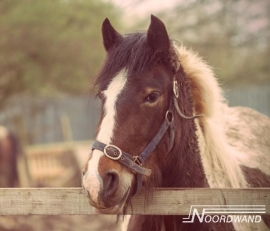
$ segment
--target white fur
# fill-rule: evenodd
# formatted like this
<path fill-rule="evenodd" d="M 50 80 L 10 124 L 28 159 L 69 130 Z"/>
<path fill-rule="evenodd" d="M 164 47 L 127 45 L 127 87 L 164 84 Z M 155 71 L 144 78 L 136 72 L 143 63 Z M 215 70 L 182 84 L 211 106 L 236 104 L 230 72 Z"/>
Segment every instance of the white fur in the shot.
<path fill-rule="evenodd" d="M 259 168 L 264 172 L 269 174 L 269 159 L 264 163 L 255 158 L 260 154 L 261 160 L 266 158 L 265 153 L 258 153 L 258 150 L 254 149 L 244 153 L 244 148 L 238 148 L 230 145 L 226 136 L 226 127 L 230 118 L 230 113 L 223 97 L 221 90 L 213 73 L 210 67 L 204 63 L 204 61 L 191 51 L 182 46 L 177 49 L 179 53 L 179 60 L 184 70 L 191 82 L 191 85 L 196 88 L 191 88 L 191 94 L 196 98 L 194 108 L 196 114 L 202 113 L 203 117 L 196 119 L 196 123 L 199 146 L 203 166 L 210 188 L 223 188 L 227 187 L 234 188 L 244 188 L 249 186 L 240 168 L 240 164 L 242 164 Z M 265 230 L 269 230 L 263 222 L 259 224 L 246 224 L 234 223 L 234 227 L 238 231 Z M 201 108 L 196 103 L 203 105 L 203 110 L 201 113 L 195 110 Z M 245 124 L 245 126 L 250 126 L 250 124 Z M 237 141 L 241 143 L 241 139 Z"/>
<path fill-rule="evenodd" d="M 124 219 L 121 225 L 121 231 L 127 231 L 128 229 L 129 222 L 131 217 L 131 215 L 126 215 L 125 214 Z"/>
<path fill-rule="evenodd" d="M 226 109 L 227 125 L 228 140 L 231 146 L 235 147 L 238 151 L 239 154 L 236 157 L 239 164 L 252 168 L 258 169 L 267 175 L 270 175 L 270 143 L 269 139 L 270 133 L 270 121 L 268 117 L 257 112 L 249 108 L 236 107 Z M 259 138 L 259 143 L 258 140 L 258 134 L 262 134 Z"/>
<path fill-rule="evenodd" d="M 101 177 L 99 176 L 98 169 L 98 164 L 100 159 L 103 155 L 102 151 L 94 150 L 91 158 L 88 162 L 88 168 L 83 178 L 83 184 L 85 189 L 90 193 L 91 197 L 92 200 L 97 203 L 98 201 L 98 194 L 101 188 L 103 187 Z"/>
<path fill-rule="evenodd" d="M 124 88 L 127 80 L 123 72 L 120 72 L 117 76 L 113 78 L 107 89 L 103 93 L 106 99 L 105 101 L 104 110 L 105 115 L 101 123 L 99 132 L 97 136 L 97 140 L 106 144 L 110 144 L 113 136 L 115 125 L 116 108 L 115 107 L 119 95 L 120 95 Z M 99 161 L 105 155 L 101 151 L 97 150 L 93 150 L 92 157 L 88 163 L 88 169 L 84 176 L 83 181 L 84 187 L 89 191 L 92 201 L 98 202 L 98 196 L 99 192 L 103 187 L 101 178 L 98 171 Z"/>
<path fill-rule="evenodd" d="M 103 92 L 105 97 L 106 97 L 106 101 L 104 106 L 105 112 L 105 116 L 102 121 L 99 132 L 96 139 L 104 143 L 109 144 L 113 135 L 113 131 L 115 126 L 115 120 L 116 110 L 115 105 L 119 95 L 120 95 L 124 88 L 127 80 L 126 76 L 125 76 L 123 71 L 122 71 L 114 78 L 107 89 Z"/>

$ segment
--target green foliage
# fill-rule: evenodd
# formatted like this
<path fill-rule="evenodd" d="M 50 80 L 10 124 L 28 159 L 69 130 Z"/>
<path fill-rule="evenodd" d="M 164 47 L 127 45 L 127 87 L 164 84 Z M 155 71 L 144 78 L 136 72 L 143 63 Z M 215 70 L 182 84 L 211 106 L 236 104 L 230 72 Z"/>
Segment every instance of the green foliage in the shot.
<path fill-rule="evenodd" d="M 269 63 L 270 53 L 270 1 L 262 0 L 200 0 L 189 0 L 187 1 L 179 1 L 170 11 L 166 10 L 162 10 L 157 14 L 165 23 L 169 33 L 170 37 L 191 48 L 205 58 L 206 61 L 213 67 L 216 74 L 222 84 L 232 85 L 233 84 L 270 84 L 270 67 Z M 143 22 L 139 22 L 135 27 L 146 28 L 149 24 L 149 15 Z"/>
<path fill-rule="evenodd" d="M 270 2 L 262 0 L 255 1 L 249 0 L 241 0 L 237 1 L 231 0 L 224 1 L 214 0 L 207 0 L 197 4 L 195 17 L 197 16 L 196 22 L 192 28 L 194 35 L 192 39 L 186 40 L 192 47 L 205 57 L 210 64 L 214 67 L 214 70 L 221 83 L 226 85 L 249 84 L 262 84 L 270 82 L 270 72 L 266 70 L 269 65 L 269 51 L 270 45 L 269 43 L 270 35 L 269 31 L 270 27 Z M 186 34 L 191 30 L 187 27 L 183 32 Z M 211 11 L 210 6 L 216 10 Z M 183 36 L 187 39 L 189 36 Z M 179 36 L 181 31 L 179 30 Z"/>
<path fill-rule="evenodd" d="M 86 93 L 90 87 L 91 80 L 95 75 L 104 57 L 100 30 L 102 21 L 108 16 L 115 25 L 119 27 L 119 18 L 113 5 L 97 0 L 55 0 L 51 1 L 45 0 L 9 0 L 7 1 L 0 1 L 0 89 L 0 105 L 8 98 L 16 94 L 43 95 L 49 95 L 62 93 L 73 94 L 77 95 Z"/>

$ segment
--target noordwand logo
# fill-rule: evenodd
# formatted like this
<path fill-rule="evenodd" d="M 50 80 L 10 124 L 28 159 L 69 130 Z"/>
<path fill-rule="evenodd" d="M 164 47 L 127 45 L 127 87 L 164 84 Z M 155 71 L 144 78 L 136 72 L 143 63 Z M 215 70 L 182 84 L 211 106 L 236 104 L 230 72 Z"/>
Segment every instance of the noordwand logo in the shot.
<path fill-rule="evenodd" d="M 211 223 L 209 222 L 217 223 L 232 223 L 230 222 L 239 223 L 258 223 L 262 220 L 261 215 L 266 213 L 265 205 L 192 205 L 189 214 L 187 218 L 183 218 L 183 223 L 193 223 L 196 216 L 201 224 L 202 222 Z"/>

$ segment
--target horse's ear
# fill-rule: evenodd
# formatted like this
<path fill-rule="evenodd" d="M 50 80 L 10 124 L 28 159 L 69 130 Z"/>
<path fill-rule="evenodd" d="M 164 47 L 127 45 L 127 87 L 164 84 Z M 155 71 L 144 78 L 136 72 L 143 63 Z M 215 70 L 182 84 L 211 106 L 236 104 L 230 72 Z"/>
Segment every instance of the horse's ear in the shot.
<path fill-rule="evenodd" d="M 122 37 L 113 27 L 110 22 L 108 18 L 106 18 L 103 22 L 102 26 L 102 30 L 103 42 L 105 50 L 108 51 L 120 41 Z"/>
<path fill-rule="evenodd" d="M 149 45 L 153 49 L 157 52 L 159 52 L 168 51 L 168 50 L 170 46 L 170 41 L 168 36 L 167 31 L 164 24 L 160 19 L 153 15 L 151 15 L 151 23 L 147 32 L 147 41 Z"/>

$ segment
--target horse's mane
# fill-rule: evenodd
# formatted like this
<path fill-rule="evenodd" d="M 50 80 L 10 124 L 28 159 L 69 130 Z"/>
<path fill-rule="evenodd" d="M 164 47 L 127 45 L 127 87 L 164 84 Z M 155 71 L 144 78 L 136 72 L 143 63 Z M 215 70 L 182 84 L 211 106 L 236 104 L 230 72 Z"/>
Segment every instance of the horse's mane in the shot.
<path fill-rule="evenodd" d="M 240 167 L 235 160 L 235 151 L 228 144 L 226 140 L 224 126 L 227 118 L 223 114 L 226 110 L 227 106 L 220 87 L 210 67 L 196 54 L 183 46 L 177 47 L 179 55 L 179 60 L 186 75 L 189 79 L 191 88 L 190 89 L 193 100 L 194 114 L 201 114 L 203 116 L 196 119 L 197 133 L 201 158 L 205 173 L 210 187 L 231 187 L 236 188 L 248 186 L 241 171 Z"/>

